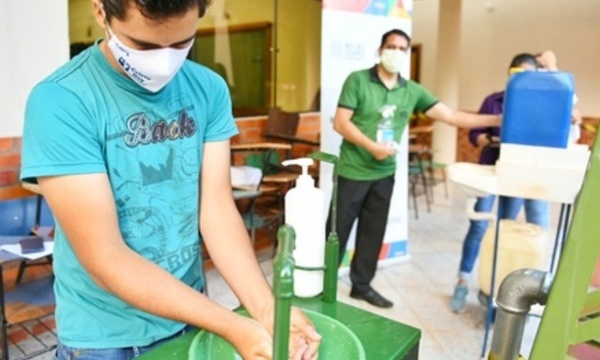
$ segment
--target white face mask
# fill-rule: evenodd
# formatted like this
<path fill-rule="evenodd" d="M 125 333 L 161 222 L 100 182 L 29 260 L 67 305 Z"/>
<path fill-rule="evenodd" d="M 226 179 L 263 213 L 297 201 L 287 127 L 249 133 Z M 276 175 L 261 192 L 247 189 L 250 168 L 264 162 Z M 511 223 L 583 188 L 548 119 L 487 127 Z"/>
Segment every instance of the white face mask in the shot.
<path fill-rule="evenodd" d="M 407 61 L 408 57 L 407 53 L 403 51 L 395 49 L 383 49 L 381 56 L 381 63 L 386 70 L 391 73 L 399 73 L 405 65 Z"/>
<path fill-rule="evenodd" d="M 108 31 L 111 37 L 108 42 L 108 46 L 119 65 L 129 77 L 141 86 L 152 92 L 156 92 L 163 88 L 176 74 L 183 64 L 193 43 L 193 41 L 185 48 L 180 49 L 170 48 L 165 48 L 146 50 L 140 50 L 132 49 L 124 45 L 107 26 Z"/>

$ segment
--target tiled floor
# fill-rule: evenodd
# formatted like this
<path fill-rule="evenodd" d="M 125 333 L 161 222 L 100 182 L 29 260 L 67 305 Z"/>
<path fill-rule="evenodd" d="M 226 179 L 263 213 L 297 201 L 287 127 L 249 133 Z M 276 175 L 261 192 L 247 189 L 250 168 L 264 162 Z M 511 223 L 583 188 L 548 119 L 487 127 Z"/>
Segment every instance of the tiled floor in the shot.
<path fill-rule="evenodd" d="M 8 327 L 9 349 L 9 359 L 20 359 L 26 355 L 41 354 L 32 359 L 45 360 L 52 359 L 52 354 L 48 352 L 48 348 L 52 348 L 56 345 L 55 322 L 53 314 L 43 316 L 41 315 L 51 313 L 52 309 L 40 308 L 33 306 L 22 306 L 26 303 L 14 302 L 10 302 L 7 306 L 9 312 L 15 314 L 19 313 L 24 314 L 28 318 L 33 317 L 29 315 L 42 316 L 41 318 L 16 325 Z M 47 276 L 51 273 L 51 266 L 44 266 L 43 268 L 39 267 L 31 268 L 26 271 L 23 283 Z M 10 268 L 5 271 L 5 287 L 8 291 L 14 283 L 13 273 L 15 273 L 16 268 Z"/>
<path fill-rule="evenodd" d="M 409 224 L 409 244 L 410 260 L 397 264 L 379 269 L 373 285 L 379 291 L 395 303 L 392 309 L 379 309 L 348 297 L 350 285 L 348 276 L 340 276 L 338 299 L 345 302 L 413 326 L 422 330 L 422 337 L 420 349 L 420 359 L 429 360 L 462 360 L 479 359 L 484 335 L 484 309 L 476 300 L 477 284 L 476 278 L 471 283 L 467 309 L 463 314 L 453 314 L 449 308 L 449 301 L 455 282 L 462 240 L 467 228 L 468 222 L 464 212 L 462 195 L 450 187 L 450 197 L 445 199 L 442 185 L 437 185 L 435 196 L 435 201 L 430 212 L 426 213 L 423 196 L 419 198 L 419 219 L 415 220 L 411 209 Z M 209 295 L 216 301 L 230 308 L 236 307 L 238 303 L 233 294 L 215 270 L 209 270 L 208 275 Z M 523 355 L 528 356 L 539 321 L 536 317 L 529 317 L 522 346 Z M 269 278 L 272 273 L 271 260 L 261 262 L 265 273 Z M 34 358 L 38 360 L 52 359 L 51 353 Z M 557 210 L 553 208 L 553 220 L 556 221 Z M 48 332 L 45 336 L 52 338 L 52 334 Z M 31 339 L 24 342 L 27 347 Z"/>

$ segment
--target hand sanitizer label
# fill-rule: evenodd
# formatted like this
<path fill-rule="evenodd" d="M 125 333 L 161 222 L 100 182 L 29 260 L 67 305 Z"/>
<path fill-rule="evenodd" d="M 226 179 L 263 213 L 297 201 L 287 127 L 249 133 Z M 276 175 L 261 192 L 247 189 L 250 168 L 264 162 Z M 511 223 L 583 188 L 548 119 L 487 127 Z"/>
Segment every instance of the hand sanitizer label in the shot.
<path fill-rule="evenodd" d="M 377 142 L 381 143 L 384 142 L 393 142 L 394 140 L 394 133 L 393 128 L 383 128 L 379 127 L 377 131 Z"/>
<path fill-rule="evenodd" d="M 379 143 L 386 143 L 393 142 L 394 140 L 393 117 L 396 106 L 394 105 L 385 105 L 380 109 L 381 119 L 377 125 L 376 141 Z"/>

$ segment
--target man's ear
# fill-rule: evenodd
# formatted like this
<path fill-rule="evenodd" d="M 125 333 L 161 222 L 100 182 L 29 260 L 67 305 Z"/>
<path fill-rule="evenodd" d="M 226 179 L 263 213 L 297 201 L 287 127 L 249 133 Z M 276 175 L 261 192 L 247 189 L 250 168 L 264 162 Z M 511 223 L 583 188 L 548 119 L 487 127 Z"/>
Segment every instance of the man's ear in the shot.
<path fill-rule="evenodd" d="M 105 15 L 102 4 L 101 5 L 100 0 L 92 0 L 92 8 L 94 16 L 96 20 L 100 27 L 104 29 L 106 28 L 106 22 Z"/>

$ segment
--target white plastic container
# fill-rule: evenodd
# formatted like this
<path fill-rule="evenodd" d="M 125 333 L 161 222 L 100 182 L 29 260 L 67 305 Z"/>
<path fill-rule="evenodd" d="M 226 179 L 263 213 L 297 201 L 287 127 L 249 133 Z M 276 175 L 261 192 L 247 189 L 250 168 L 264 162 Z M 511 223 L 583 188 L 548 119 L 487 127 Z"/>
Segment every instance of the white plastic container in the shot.
<path fill-rule="evenodd" d="M 500 226 L 494 295 L 498 293 L 498 289 L 503 279 L 514 270 L 525 268 L 544 270 L 549 269 L 549 252 L 552 248 L 547 231 L 535 224 L 520 222 L 512 220 L 501 220 Z M 479 278 L 480 288 L 486 295 L 490 295 L 491 283 L 491 274 L 493 259 L 495 231 L 495 222 L 491 221 L 483 240 L 480 253 Z"/>
<path fill-rule="evenodd" d="M 552 201 L 553 202 L 572 204 L 581 188 L 589 160 L 590 152 L 586 145 L 572 144 L 567 149 L 513 144 L 500 144 L 500 157 L 495 166 L 498 182 L 498 194 L 500 195 Z"/>
<path fill-rule="evenodd" d="M 325 248 L 325 228 L 326 218 L 324 212 L 325 205 L 323 192 L 315 186 L 314 181 L 308 174 L 308 167 L 314 163 L 310 157 L 282 161 L 284 166 L 297 165 L 302 167 L 302 174 L 296 179 L 296 186 L 287 192 L 285 198 L 285 222 L 293 227 L 296 235 L 294 255 L 296 267 L 317 268 L 324 268 Z M 299 297 L 313 297 L 323 292 L 323 280 L 324 272 L 320 270 L 301 270 L 297 268 L 294 271 L 294 294 Z"/>

